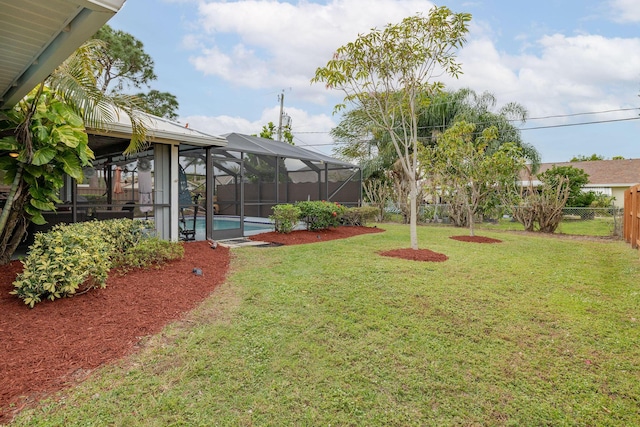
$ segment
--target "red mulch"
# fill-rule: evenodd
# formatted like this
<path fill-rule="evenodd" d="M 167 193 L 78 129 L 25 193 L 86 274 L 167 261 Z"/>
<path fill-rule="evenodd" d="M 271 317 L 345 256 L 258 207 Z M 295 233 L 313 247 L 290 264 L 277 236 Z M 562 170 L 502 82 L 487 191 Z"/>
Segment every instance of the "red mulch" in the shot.
<path fill-rule="evenodd" d="M 451 236 L 450 238 L 458 241 L 478 243 L 501 243 L 502 241 L 498 239 L 496 239 L 480 236 L 475 236 L 463 235 L 461 236 Z"/>
<path fill-rule="evenodd" d="M 410 260 L 416 261 L 439 262 L 445 262 L 448 258 L 446 255 L 432 251 L 428 249 L 420 249 L 416 250 L 409 248 L 401 248 L 403 249 L 398 249 L 380 252 L 378 253 L 383 256 L 400 258 Z"/>
<path fill-rule="evenodd" d="M 97 289 L 76 297 L 42 302 L 31 309 L 15 296 L 9 295 L 16 276 L 23 268 L 18 260 L 0 267 L 0 376 L 0 423 L 7 422 L 28 403 L 82 380 L 95 368 L 134 352 L 138 347 L 142 337 L 157 333 L 168 323 L 179 318 L 202 301 L 225 280 L 230 260 L 229 249 L 219 245 L 214 251 L 207 242 L 185 243 L 185 259 L 172 262 L 159 269 L 135 270 L 123 276 L 114 273 L 109 276 L 106 289 Z M 252 237 L 257 240 L 289 245 L 331 240 L 385 231 L 374 227 L 339 227 L 334 229 L 315 231 L 296 231 L 289 234 L 267 233 Z M 393 256 L 412 259 L 433 253 L 427 250 L 398 249 Z M 201 277 L 193 273 L 194 267 L 203 270 Z M 428 261 L 440 261 L 427 255 Z"/>
<path fill-rule="evenodd" d="M 13 289 L 12 283 L 23 266 L 18 260 L 0 268 L 0 386 L 0 423 L 7 422 L 27 403 L 85 377 L 92 369 L 133 352 L 142 337 L 157 333 L 169 322 L 179 318 L 207 297 L 225 279 L 230 259 L 229 249 L 222 247 L 212 250 L 207 242 L 185 243 L 185 258 L 158 269 L 132 271 L 125 275 L 110 274 L 106 289 L 97 289 L 76 297 L 42 302 L 31 309 L 15 296 L 7 294 Z M 199 277 L 192 272 L 197 267 L 204 273 Z"/>
<path fill-rule="evenodd" d="M 248 238 L 252 240 L 288 245 L 311 243 L 321 241 L 327 241 L 345 238 L 357 235 L 382 232 L 385 230 L 375 227 L 345 226 L 340 227 L 320 230 L 315 231 L 299 230 L 286 234 L 276 232 L 262 233 Z"/>

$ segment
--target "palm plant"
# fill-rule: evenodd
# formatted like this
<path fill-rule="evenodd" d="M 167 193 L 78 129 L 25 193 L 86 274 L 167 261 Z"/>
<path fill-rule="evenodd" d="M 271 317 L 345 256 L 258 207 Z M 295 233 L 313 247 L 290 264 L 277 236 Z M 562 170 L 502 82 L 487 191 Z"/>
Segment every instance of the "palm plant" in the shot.
<path fill-rule="evenodd" d="M 65 174 L 81 182 L 83 176 L 82 167 L 90 165 L 94 157 L 88 145 L 87 128 L 105 129 L 121 114 L 129 115 L 132 125 L 132 135 L 130 144 L 124 153 L 130 153 L 143 149 L 146 145 L 146 126 L 135 97 L 124 95 L 107 95 L 100 91 L 95 77 L 100 66 L 99 56 L 103 50 L 99 48 L 103 42 L 92 40 L 82 46 L 44 81 L 15 106 L 0 116 L 0 170 L 4 171 L 4 182 L 10 186 L 7 198 L 0 214 L 0 265 L 9 262 L 27 229 L 29 222 L 40 224 L 46 223 L 41 212 L 53 210 L 56 203 L 60 202 L 57 195 L 64 182 Z"/>

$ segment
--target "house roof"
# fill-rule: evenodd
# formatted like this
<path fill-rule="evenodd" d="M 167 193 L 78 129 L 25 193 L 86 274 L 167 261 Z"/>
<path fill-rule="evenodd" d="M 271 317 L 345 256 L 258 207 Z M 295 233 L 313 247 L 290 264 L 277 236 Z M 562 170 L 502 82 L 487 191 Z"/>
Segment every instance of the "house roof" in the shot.
<path fill-rule="evenodd" d="M 357 168 L 358 166 L 334 158 L 283 142 L 259 137 L 235 133 L 224 134 L 228 143 L 226 151 L 235 151 L 263 155 L 284 157 L 316 162 L 322 162 L 348 168 Z"/>
<path fill-rule="evenodd" d="M 147 138 L 149 142 L 168 143 L 181 143 L 198 146 L 226 146 L 227 142 L 225 138 L 208 134 L 189 127 L 180 123 L 146 113 L 137 113 L 143 117 L 144 124 L 147 128 Z M 117 138 L 121 137 L 130 138 L 132 131 L 132 127 L 130 119 L 127 114 L 115 114 L 116 121 L 106 124 L 106 130 L 91 129 L 87 129 L 87 132 L 92 135 L 99 135 Z"/>
<path fill-rule="evenodd" d="M 226 146 L 227 142 L 225 138 L 208 134 L 188 127 L 180 123 L 145 113 L 139 113 L 145 116 L 144 122 L 147 129 L 147 140 L 151 142 L 173 144 L 184 144 L 201 147 L 221 147 Z M 128 147 L 132 132 L 131 122 L 127 114 L 118 114 L 116 122 L 106 123 L 106 129 L 86 129 L 89 136 L 89 146 L 94 151 L 96 158 L 103 158 L 113 156 L 121 156 L 122 152 Z"/>
<path fill-rule="evenodd" d="M 626 159 L 622 160 L 604 160 L 594 161 L 572 162 L 542 163 L 538 173 L 541 173 L 555 166 L 572 166 L 584 170 L 589 176 L 589 182 L 587 186 L 600 186 L 613 187 L 632 186 L 640 183 L 640 159 Z"/>
<path fill-rule="evenodd" d="M 126 0 L 0 0 L 0 108 L 9 108 L 14 105 L 42 81 L 59 65 L 87 40 L 121 8 Z"/>

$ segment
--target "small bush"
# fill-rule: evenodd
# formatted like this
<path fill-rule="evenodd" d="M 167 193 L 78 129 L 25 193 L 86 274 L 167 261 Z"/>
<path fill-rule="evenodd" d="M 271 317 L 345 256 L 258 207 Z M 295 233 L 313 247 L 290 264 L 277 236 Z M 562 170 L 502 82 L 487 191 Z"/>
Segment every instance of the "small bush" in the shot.
<path fill-rule="evenodd" d="M 301 215 L 301 209 L 297 206 L 290 204 L 280 204 L 282 205 L 277 205 L 272 208 L 273 214 L 269 218 L 273 220 L 275 225 L 275 231 L 282 233 L 290 233 L 298 222 Z"/>
<path fill-rule="evenodd" d="M 33 244 L 29 249 L 29 254 L 23 261 L 24 269 L 14 282 L 14 289 L 11 293 L 22 299 L 31 307 L 45 299 L 53 300 L 57 298 L 70 296 L 81 290 L 105 286 L 108 273 L 114 261 L 122 258 L 125 253 L 145 239 L 150 237 L 150 222 L 124 219 L 87 222 L 67 225 L 63 224 L 56 225 L 48 233 L 37 233 Z"/>
<path fill-rule="evenodd" d="M 345 225 L 364 226 L 368 222 L 374 220 L 378 216 L 379 210 L 377 207 L 369 206 L 346 208 L 342 216 L 342 223 Z"/>
<path fill-rule="evenodd" d="M 323 201 L 305 201 L 301 202 L 297 202 L 296 206 L 300 208 L 301 212 L 301 219 L 306 222 L 308 230 L 316 230 L 339 226 L 341 220 L 346 208 L 338 203 Z"/>
<path fill-rule="evenodd" d="M 140 241 L 137 245 L 130 248 L 115 261 L 112 267 L 119 268 L 123 273 L 133 268 L 144 268 L 165 263 L 174 260 L 183 258 L 184 254 L 184 247 L 182 242 L 171 242 L 160 239 L 156 237 L 152 237 Z"/>

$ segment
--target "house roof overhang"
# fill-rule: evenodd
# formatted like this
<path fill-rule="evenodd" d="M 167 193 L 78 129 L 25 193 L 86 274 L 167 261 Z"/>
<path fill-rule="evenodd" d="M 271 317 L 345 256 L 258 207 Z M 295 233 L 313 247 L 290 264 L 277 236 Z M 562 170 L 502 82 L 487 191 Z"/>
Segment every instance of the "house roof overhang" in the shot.
<path fill-rule="evenodd" d="M 227 145 L 226 138 L 207 134 L 170 120 L 148 114 L 142 113 L 144 124 L 147 129 L 147 141 L 151 143 L 160 143 L 174 145 L 185 144 L 200 147 L 223 147 Z M 128 147 L 132 132 L 132 127 L 128 114 L 116 114 L 116 121 L 106 124 L 105 129 L 86 129 L 89 136 L 89 145 L 94 151 L 96 158 L 108 156 L 119 155 Z"/>
<path fill-rule="evenodd" d="M 9 108 L 14 105 L 42 81 L 80 46 L 87 40 L 119 10 L 126 0 L 0 0 L 0 108 Z"/>

